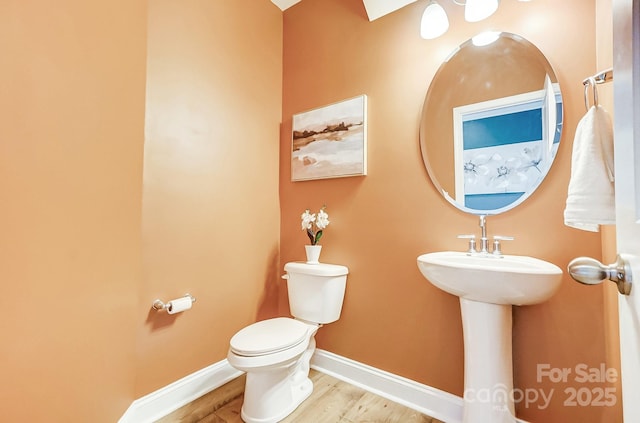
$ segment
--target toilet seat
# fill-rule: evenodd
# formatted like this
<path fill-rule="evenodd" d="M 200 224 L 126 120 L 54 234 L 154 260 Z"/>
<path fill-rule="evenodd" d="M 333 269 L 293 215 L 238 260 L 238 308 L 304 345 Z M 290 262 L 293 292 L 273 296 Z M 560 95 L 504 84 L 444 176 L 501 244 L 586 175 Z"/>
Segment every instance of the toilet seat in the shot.
<path fill-rule="evenodd" d="M 282 317 L 257 322 L 242 329 L 231 338 L 230 343 L 230 349 L 234 354 L 246 357 L 254 357 L 273 354 L 290 349 L 304 342 L 308 339 L 308 335 L 310 328 L 308 324 L 294 319 Z"/>

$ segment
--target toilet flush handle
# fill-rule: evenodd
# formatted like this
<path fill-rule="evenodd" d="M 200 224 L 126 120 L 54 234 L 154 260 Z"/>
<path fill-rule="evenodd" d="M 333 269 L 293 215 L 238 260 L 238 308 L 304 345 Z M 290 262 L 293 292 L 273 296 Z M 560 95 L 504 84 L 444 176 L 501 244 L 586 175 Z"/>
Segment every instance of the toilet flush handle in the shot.
<path fill-rule="evenodd" d="M 287 280 L 289 279 L 289 275 L 287 274 L 285 274 L 281 276 L 281 278 Z"/>

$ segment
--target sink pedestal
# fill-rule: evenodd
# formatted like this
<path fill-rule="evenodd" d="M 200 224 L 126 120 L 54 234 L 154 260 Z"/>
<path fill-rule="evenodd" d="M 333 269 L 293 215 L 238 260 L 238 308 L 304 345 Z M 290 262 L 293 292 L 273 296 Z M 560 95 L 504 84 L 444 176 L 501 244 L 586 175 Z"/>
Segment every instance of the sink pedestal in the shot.
<path fill-rule="evenodd" d="M 464 398 L 463 423 L 516 423 L 513 395 L 512 340 L 512 306 L 487 303 L 460 298 L 464 341 Z"/>
<path fill-rule="evenodd" d="M 482 253 L 445 252 L 424 253 L 418 257 L 418 266 L 422 274 L 435 286 L 460 298 L 464 339 L 464 400 L 463 423 L 516 423 L 514 404 L 512 356 L 512 306 L 536 304 L 546 301 L 559 289 L 562 278 L 562 270 L 553 264 L 532 257 L 509 255 L 497 255 Z"/>

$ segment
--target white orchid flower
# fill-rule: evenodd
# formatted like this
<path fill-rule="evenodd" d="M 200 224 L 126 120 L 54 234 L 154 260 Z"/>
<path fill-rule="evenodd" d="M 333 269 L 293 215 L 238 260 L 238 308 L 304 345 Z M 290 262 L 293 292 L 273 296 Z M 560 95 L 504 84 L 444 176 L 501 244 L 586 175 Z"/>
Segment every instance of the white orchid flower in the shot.
<path fill-rule="evenodd" d="M 307 230 L 312 229 L 312 226 L 315 221 L 316 217 L 315 214 L 311 214 L 308 208 L 301 216 L 302 222 L 301 221 L 302 230 Z"/>
<path fill-rule="evenodd" d="M 329 217 L 325 210 L 324 205 L 317 214 L 312 214 L 308 208 L 301 215 L 301 226 L 302 230 L 306 231 L 312 245 L 317 245 L 323 234 L 323 230 L 329 225 Z"/>
<path fill-rule="evenodd" d="M 329 225 L 329 217 L 328 215 L 323 208 L 318 212 L 316 222 L 316 226 L 321 230 L 325 228 Z"/>

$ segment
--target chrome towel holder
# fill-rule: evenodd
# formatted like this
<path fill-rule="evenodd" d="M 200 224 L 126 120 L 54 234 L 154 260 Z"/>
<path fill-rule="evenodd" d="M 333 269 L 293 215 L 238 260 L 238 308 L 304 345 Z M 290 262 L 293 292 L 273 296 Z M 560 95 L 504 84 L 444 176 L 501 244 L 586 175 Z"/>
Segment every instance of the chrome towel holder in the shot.
<path fill-rule="evenodd" d="M 609 68 L 598 73 L 583 80 L 584 90 L 584 97 L 585 107 L 588 112 L 589 108 L 589 97 L 588 95 L 589 87 L 591 87 L 593 91 L 593 105 L 595 106 L 599 105 L 597 89 L 597 85 L 609 82 L 613 80 L 613 69 Z"/>

